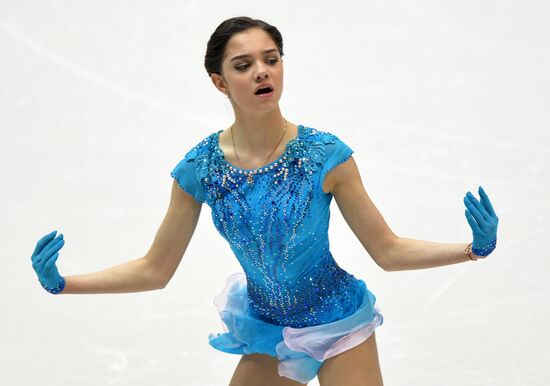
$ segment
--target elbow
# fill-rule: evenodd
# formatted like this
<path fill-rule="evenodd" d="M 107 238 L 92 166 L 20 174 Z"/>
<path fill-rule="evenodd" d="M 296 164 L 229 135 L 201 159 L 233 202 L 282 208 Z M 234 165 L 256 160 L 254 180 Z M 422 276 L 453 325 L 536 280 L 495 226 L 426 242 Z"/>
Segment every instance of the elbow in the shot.
<path fill-rule="evenodd" d="M 158 290 L 164 289 L 168 283 L 168 281 L 164 281 L 166 282 L 163 282 L 159 285 L 155 288 Z"/>
<path fill-rule="evenodd" d="M 391 258 L 392 254 L 390 252 L 390 248 L 386 249 L 386 253 L 382 256 L 381 260 L 380 265 L 384 271 L 388 272 L 396 270 L 392 260 Z"/>
<path fill-rule="evenodd" d="M 388 272 L 396 270 L 394 264 L 391 262 L 393 261 L 392 256 L 394 256 L 394 252 L 397 247 L 399 240 L 399 236 L 394 236 L 391 240 L 391 242 L 388 242 L 383 250 L 380 257 L 377 260 L 378 265 L 385 271 Z"/>
<path fill-rule="evenodd" d="M 392 271 L 392 270 L 391 266 L 388 261 L 384 259 L 380 259 L 377 263 L 384 271 L 388 272 Z"/>
<path fill-rule="evenodd" d="M 168 273 L 163 274 L 160 280 L 160 284 L 159 289 L 163 289 L 166 287 L 173 277 L 175 273 L 175 270 L 172 270 Z"/>
<path fill-rule="evenodd" d="M 164 289 L 168 284 L 173 276 L 175 272 L 174 270 L 167 270 L 162 267 L 154 266 L 152 262 L 149 266 L 149 271 L 148 278 L 150 285 L 156 289 Z"/>
<path fill-rule="evenodd" d="M 374 262 L 383 270 L 386 271 L 390 271 L 391 269 L 391 267 L 387 259 L 384 258 L 384 256 L 378 255 L 373 255 L 371 254 L 372 257 Z"/>
<path fill-rule="evenodd" d="M 167 286 L 170 281 L 171 277 L 167 278 L 164 278 L 159 281 L 161 282 L 158 282 L 157 289 L 163 289 Z"/>
<path fill-rule="evenodd" d="M 164 289 L 167 285 L 170 280 L 170 278 L 166 278 L 165 276 L 162 276 L 157 273 L 157 274 L 150 278 L 150 285 L 153 289 L 157 290 Z"/>

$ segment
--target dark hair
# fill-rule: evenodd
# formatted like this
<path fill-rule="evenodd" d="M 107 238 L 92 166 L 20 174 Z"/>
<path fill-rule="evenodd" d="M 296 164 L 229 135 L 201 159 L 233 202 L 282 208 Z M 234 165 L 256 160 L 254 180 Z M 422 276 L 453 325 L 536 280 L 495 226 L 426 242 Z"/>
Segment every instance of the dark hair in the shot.
<path fill-rule="evenodd" d="M 223 58 L 227 44 L 230 39 L 234 34 L 253 28 L 260 28 L 269 34 L 277 46 L 281 57 L 283 56 L 283 41 L 282 36 L 277 28 L 259 19 L 254 19 L 244 16 L 227 19 L 219 25 L 211 36 L 207 44 L 204 64 L 209 77 L 213 72 L 221 75 Z"/>

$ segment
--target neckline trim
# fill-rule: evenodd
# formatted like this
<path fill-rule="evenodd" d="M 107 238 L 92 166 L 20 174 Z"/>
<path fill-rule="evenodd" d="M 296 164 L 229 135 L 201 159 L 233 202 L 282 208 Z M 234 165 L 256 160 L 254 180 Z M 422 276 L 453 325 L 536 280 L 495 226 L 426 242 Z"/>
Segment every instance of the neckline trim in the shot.
<path fill-rule="evenodd" d="M 223 129 L 216 132 L 214 136 L 214 145 L 217 151 L 220 155 L 221 160 L 229 167 L 234 169 L 238 171 L 247 172 L 245 173 L 252 172 L 262 169 L 268 169 L 276 163 L 279 164 L 288 154 L 290 145 L 295 142 L 302 137 L 302 132 L 305 127 L 301 124 L 297 124 L 297 135 L 293 138 L 292 138 L 285 144 L 285 148 L 281 156 L 272 162 L 268 164 L 252 169 L 243 169 L 236 166 L 232 164 L 226 160 L 225 155 L 219 144 L 219 136 Z"/>

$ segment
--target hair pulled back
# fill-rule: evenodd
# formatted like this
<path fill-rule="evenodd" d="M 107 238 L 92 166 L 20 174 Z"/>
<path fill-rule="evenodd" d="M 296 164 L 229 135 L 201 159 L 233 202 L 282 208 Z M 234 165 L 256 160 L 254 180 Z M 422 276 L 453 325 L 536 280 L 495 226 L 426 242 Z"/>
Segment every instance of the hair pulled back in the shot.
<path fill-rule="evenodd" d="M 282 36 L 277 28 L 261 20 L 243 16 L 230 18 L 224 21 L 219 25 L 211 36 L 207 44 L 204 64 L 209 77 L 213 73 L 222 74 L 222 63 L 227 44 L 230 39 L 234 34 L 253 28 L 260 28 L 269 34 L 276 45 L 282 58 L 283 54 L 283 41 Z"/>

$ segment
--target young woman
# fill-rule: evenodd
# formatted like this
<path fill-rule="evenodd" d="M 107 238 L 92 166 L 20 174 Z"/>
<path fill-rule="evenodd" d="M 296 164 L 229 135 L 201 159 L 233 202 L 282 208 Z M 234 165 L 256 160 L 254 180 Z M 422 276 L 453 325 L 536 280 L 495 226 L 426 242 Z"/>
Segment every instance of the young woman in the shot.
<path fill-rule="evenodd" d="M 243 355 L 229 385 L 304 385 L 317 375 L 322 386 L 383 385 L 374 330 L 384 322 L 374 296 L 363 281 L 339 267 L 328 248 L 329 203 L 334 196 L 346 221 L 374 261 L 386 271 L 428 268 L 485 258 L 495 248 L 498 219 L 484 190 L 479 188 L 480 202 L 469 191 L 464 199 L 466 218 L 473 231 L 473 243 L 444 244 L 399 237 L 393 233 L 365 191 L 350 147 L 335 134 L 291 122 L 284 118 L 278 104 L 283 92 L 283 41 L 278 29 L 260 20 L 237 16 L 221 23 L 208 41 L 205 67 L 215 87 L 230 99 L 236 119 L 229 128 L 211 133 L 189 150 L 172 171 L 173 183 L 169 209 L 150 249 L 144 257 L 96 273 L 62 277 L 54 264 L 63 245 L 62 234 L 54 239 L 55 231 L 39 240 L 32 256 L 33 266 L 43 287 L 50 293 L 97 293 L 134 292 L 164 288 L 176 270 L 193 234 L 204 202 L 211 207 L 214 224 L 219 232 L 229 243 L 245 272 L 230 275 L 223 291 L 215 299 L 225 332 L 209 335 L 210 346 L 225 352 Z"/>

